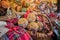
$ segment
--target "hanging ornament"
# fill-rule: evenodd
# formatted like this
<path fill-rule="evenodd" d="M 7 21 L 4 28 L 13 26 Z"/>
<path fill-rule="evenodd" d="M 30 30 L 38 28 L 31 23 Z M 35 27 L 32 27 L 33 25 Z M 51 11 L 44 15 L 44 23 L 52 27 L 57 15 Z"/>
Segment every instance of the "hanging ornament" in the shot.
<path fill-rule="evenodd" d="M 1 4 L 3 8 L 7 8 L 10 7 L 10 3 L 7 1 L 1 1 Z"/>

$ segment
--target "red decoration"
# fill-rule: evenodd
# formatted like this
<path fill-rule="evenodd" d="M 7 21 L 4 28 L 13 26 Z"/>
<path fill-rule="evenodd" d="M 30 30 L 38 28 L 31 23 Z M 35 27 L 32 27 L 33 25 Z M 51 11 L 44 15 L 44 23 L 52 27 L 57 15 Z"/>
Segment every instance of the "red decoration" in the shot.
<path fill-rule="evenodd" d="M 24 16 L 24 18 L 27 18 L 28 14 L 32 11 L 28 10 Z"/>

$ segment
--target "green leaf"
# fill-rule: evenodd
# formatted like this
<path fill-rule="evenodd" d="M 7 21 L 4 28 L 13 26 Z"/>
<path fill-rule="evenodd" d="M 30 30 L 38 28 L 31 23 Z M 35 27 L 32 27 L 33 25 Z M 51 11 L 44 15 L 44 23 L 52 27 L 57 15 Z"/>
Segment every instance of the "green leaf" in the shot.
<path fill-rule="evenodd" d="M 27 9 L 26 8 L 22 8 L 22 12 L 26 12 Z"/>
<path fill-rule="evenodd" d="M 60 21 L 58 21 L 58 25 L 60 26 Z"/>
<path fill-rule="evenodd" d="M 28 7 L 30 5 L 29 2 L 26 2 L 26 6 Z"/>

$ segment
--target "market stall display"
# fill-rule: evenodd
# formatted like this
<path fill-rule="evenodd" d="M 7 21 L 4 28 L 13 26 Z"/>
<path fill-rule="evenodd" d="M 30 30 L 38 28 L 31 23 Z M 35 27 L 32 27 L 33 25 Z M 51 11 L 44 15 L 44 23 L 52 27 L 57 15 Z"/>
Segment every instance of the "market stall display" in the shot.
<path fill-rule="evenodd" d="M 54 36 L 54 32 L 57 34 L 55 30 L 55 28 L 58 28 L 56 30 L 58 30 L 59 27 L 56 26 L 60 26 L 60 21 L 59 17 L 60 19 L 59 15 L 58 17 L 56 13 L 55 15 L 55 13 L 57 9 L 57 5 L 56 7 L 57 0 L 53 1 L 55 0 L 48 0 L 50 1 L 46 0 L 1 0 L 0 3 L 1 4 L 0 7 L 0 15 L 1 13 L 0 17 L 0 21 L 4 21 L 8 24 L 6 26 L 4 26 L 10 30 L 4 34 L 6 35 L 3 35 L 0 39 L 3 40 L 52 40 L 52 36 Z"/>

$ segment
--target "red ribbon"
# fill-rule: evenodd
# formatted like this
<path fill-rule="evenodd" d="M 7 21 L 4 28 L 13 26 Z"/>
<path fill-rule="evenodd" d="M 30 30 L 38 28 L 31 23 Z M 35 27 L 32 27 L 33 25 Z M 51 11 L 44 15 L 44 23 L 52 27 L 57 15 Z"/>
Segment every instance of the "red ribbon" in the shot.
<path fill-rule="evenodd" d="M 38 20 L 43 21 L 43 18 L 40 16 L 38 16 Z"/>
<path fill-rule="evenodd" d="M 21 27 L 14 25 L 16 19 L 11 20 L 11 19 L 7 21 L 7 25 L 6 26 L 8 29 L 11 29 L 7 33 L 9 40 L 13 40 L 14 39 L 14 36 L 15 35 L 14 32 L 15 32 L 20 35 L 20 34 L 24 34 L 23 37 L 20 37 L 17 40 L 20 40 L 20 38 L 23 40 L 25 38 L 25 40 L 29 40 L 29 38 L 30 36 L 27 33 L 25 33 L 23 29 L 21 29 Z M 28 36 L 29 36 L 29 37 Z M 23 37 L 24 37 L 24 38 Z M 22 38 L 23 38 L 23 39 Z"/>
<path fill-rule="evenodd" d="M 49 13 L 51 14 L 48 16 L 52 17 L 56 17 L 57 16 L 53 13 Z"/>
<path fill-rule="evenodd" d="M 8 34 L 9 40 L 12 40 L 14 37 L 14 32 L 19 33 L 17 34 L 21 34 L 21 32 L 17 30 L 21 28 L 18 26 L 14 26 L 13 28 L 12 26 L 8 32 Z M 22 32 L 23 32 L 23 31 L 22 30 Z"/>
<path fill-rule="evenodd" d="M 19 20 L 16 18 L 12 19 L 9 19 L 6 21 L 14 24 Z"/>
<path fill-rule="evenodd" d="M 32 11 L 28 10 L 26 13 L 25 15 L 24 13 L 24 18 L 27 18 L 28 14 Z"/>

